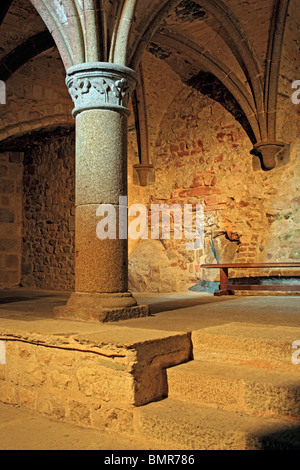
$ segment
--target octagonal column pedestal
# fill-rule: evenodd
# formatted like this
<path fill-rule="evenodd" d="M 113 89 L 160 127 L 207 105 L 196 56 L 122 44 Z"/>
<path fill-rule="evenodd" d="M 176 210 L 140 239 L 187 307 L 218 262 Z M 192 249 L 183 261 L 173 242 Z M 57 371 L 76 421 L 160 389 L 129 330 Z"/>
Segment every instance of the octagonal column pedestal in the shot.
<path fill-rule="evenodd" d="M 75 104 L 73 114 L 76 119 L 76 204 L 75 227 L 75 290 L 65 307 L 57 307 L 54 311 L 55 318 L 94 322 L 116 321 L 129 318 L 149 315 L 148 306 L 138 305 L 135 299 L 128 290 L 128 250 L 127 229 L 120 237 L 118 222 L 118 215 L 121 210 L 127 224 L 127 207 L 119 207 L 120 196 L 127 196 L 127 119 L 129 112 L 127 107 L 130 96 L 136 85 L 136 76 L 134 71 L 126 67 L 107 63 L 85 63 L 70 68 L 67 73 L 66 83 Z M 116 236 L 102 239 L 97 236 L 97 225 L 102 218 L 97 215 L 97 210 L 103 203 L 116 210 Z"/>

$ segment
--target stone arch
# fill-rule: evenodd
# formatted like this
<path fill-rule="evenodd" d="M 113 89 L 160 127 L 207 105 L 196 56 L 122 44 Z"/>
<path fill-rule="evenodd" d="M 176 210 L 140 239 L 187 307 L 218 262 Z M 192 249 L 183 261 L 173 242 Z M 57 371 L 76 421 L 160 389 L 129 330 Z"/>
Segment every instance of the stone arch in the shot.
<path fill-rule="evenodd" d="M 55 46 L 55 43 L 51 35 L 48 31 L 44 31 L 35 35 L 27 40 L 5 56 L 0 62 L 0 79 L 4 81 L 8 80 L 8 78 L 27 62 L 42 53 Z"/>
<path fill-rule="evenodd" d="M 17 137 L 42 129 L 51 129 L 60 126 L 75 126 L 71 115 L 72 105 L 66 89 L 64 96 L 65 65 L 62 60 L 54 39 L 46 27 L 45 23 L 29 0 L 23 4 L 18 2 L 6 1 L 6 13 L 9 13 L 8 23 L 4 24 L 4 30 L 9 34 L 7 26 L 11 20 L 11 15 L 17 15 L 20 7 L 21 17 L 20 28 L 25 30 L 20 32 L 20 38 L 16 35 L 15 40 L 11 44 L 5 42 L 6 55 L 2 56 L 0 62 L 0 80 L 6 83 L 7 97 L 6 107 L 3 108 L 0 119 L 1 128 L 0 133 L 1 145 L 10 148 Z M 1 9 L 1 20 L 5 19 L 4 10 Z"/>
<path fill-rule="evenodd" d="M 277 102 L 278 84 L 280 69 L 282 51 L 283 41 L 285 30 L 285 26 L 290 0 L 275 0 L 274 2 L 272 19 L 270 31 L 267 55 L 267 60 L 265 76 L 265 107 L 267 111 L 267 123 L 268 137 L 275 142 L 277 136 L 276 133 L 276 122 Z"/>
<path fill-rule="evenodd" d="M 117 63 L 121 65 L 127 65 L 128 61 L 128 44 L 129 36 L 131 31 L 137 0 L 123 0 L 120 4 L 116 15 L 116 19 L 113 32 L 110 51 L 109 62 L 113 63 Z"/>
<path fill-rule="evenodd" d="M 44 32 L 30 38 L 5 57 L 1 62 L 0 67 L 0 72 L 4 76 L 14 72 L 18 67 L 22 65 L 39 54 L 56 45 L 66 70 L 74 65 L 86 62 L 101 61 L 105 62 L 108 61 L 108 48 L 107 19 L 105 19 L 105 12 L 102 6 L 103 0 L 90 0 L 85 2 L 84 6 L 77 0 L 68 0 L 64 2 L 37 0 L 28 0 L 33 6 L 41 18 L 47 28 Z M 2 23 L 12 3 L 12 0 L 6 0 L 0 10 L 0 24 Z"/>
<path fill-rule="evenodd" d="M 257 140 L 263 140 L 266 136 L 266 127 L 264 118 L 263 93 L 263 84 L 261 78 L 261 72 L 248 44 L 246 36 L 243 32 L 237 21 L 227 6 L 221 1 L 206 1 L 201 1 L 201 6 L 212 14 L 216 21 L 213 27 L 217 31 L 228 46 L 236 58 L 249 84 L 252 96 L 250 97 L 256 110 L 253 110 L 257 117 L 257 123 L 252 122 L 253 127 L 253 132 Z M 164 2 L 154 18 L 149 19 L 148 25 L 144 27 L 143 35 L 135 41 L 130 58 L 130 67 L 136 68 L 141 58 L 142 54 L 148 43 L 154 35 L 163 21 L 172 9 L 179 5 L 180 1 L 172 1 Z M 223 81 L 224 87 L 229 86 L 224 81 L 228 77 L 224 74 Z M 194 2 L 200 6 L 199 1 Z M 242 95 L 242 91 L 239 98 L 240 101 Z M 162 38 L 166 40 L 165 34 Z M 202 53 L 198 50 L 199 55 Z"/>
<path fill-rule="evenodd" d="M 218 31 L 224 41 L 228 46 L 235 56 L 249 84 L 253 97 L 259 119 L 260 134 L 262 141 L 266 136 L 267 131 L 264 116 L 263 83 L 261 76 L 261 70 L 255 57 L 252 52 L 246 36 L 233 13 L 221 0 L 204 0 L 202 3 L 203 7 L 210 11 L 218 23 L 222 26 Z"/>
<path fill-rule="evenodd" d="M 129 57 L 129 66 L 136 70 L 141 59 L 143 53 L 152 37 L 168 14 L 180 3 L 180 0 L 164 0 L 160 5 L 158 12 L 144 20 L 142 26 L 137 28 L 138 30 L 141 29 L 140 34 L 135 39 L 131 48 L 131 53 Z"/>
<path fill-rule="evenodd" d="M 0 25 L 1 25 L 11 5 L 13 0 L 4 0 L 1 2 L 0 11 Z"/>
<path fill-rule="evenodd" d="M 132 1 L 126 0 L 120 3 L 115 15 L 114 27 L 109 45 L 107 30 L 107 14 L 104 10 L 102 1 L 90 0 L 82 7 L 81 3 L 71 0 L 61 5 L 53 1 L 50 5 L 42 0 L 32 0 L 31 2 L 39 13 L 49 30 L 32 37 L 5 57 L 0 64 L 0 78 L 6 79 L 24 63 L 56 44 L 65 66 L 82 61 L 107 61 L 126 65 L 129 57 L 128 41 L 133 22 L 137 0 Z M 169 38 L 165 35 L 159 35 L 159 41 L 163 44 L 170 40 L 180 48 L 184 48 L 183 52 L 189 56 L 198 54 L 198 61 L 207 63 L 210 72 L 218 78 L 235 98 L 240 105 L 246 116 L 245 121 L 249 120 L 252 130 L 248 133 L 256 137 L 256 141 L 260 141 L 260 129 L 259 118 L 255 111 L 255 100 L 237 78 L 222 64 L 217 64 L 215 59 L 210 57 L 195 44 L 189 45 L 179 38 Z M 164 2 L 162 7 L 153 19 L 146 35 L 150 33 L 168 13 L 179 1 Z M 89 11 L 89 18 L 85 17 Z"/>
<path fill-rule="evenodd" d="M 258 59 L 252 48 L 246 33 L 231 9 L 221 0 L 196 0 L 192 2 L 186 1 L 173 0 L 161 2 L 159 7 L 151 10 L 146 18 L 139 18 L 134 28 L 138 32 L 132 42 L 129 58 L 129 67 L 136 69 L 144 51 L 153 37 L 159 37 L 158 48 L 163 46 L 171 32 L 161 26 L 163 22 L 174 8 L 191 4 L 210 13 L 210 26 L 223 41 L 226 46 L 236 59 L 240 73 L 245 77 L 241 79 L 242 87 L 238 86 L 233 73 L 223 74 L 225 67 L 221 71 L 223 75 L 212 73 L 217 76 L 223 86 L 232 94 L 239 104 L 243 103 L 241 107 L 245 115 L 244 119 L 249 123 L 248 135 L 250 135 L 254 146 L 253 153 L 261 159 L 263 168 L 270 170 L 276 166 L 276 157 L 283 152 L 286 153 L 287 148 L 284 142 L 277 141 L 276 128 L 278 78 L 281 56 L 281 51 L 289 0 L 280 1 L 274 0 L 271 12 L 272 12 L 266 63 L 266 68 Z M 199 62 L 208 59 L 198 46 Z M 187 45 L 188 39 L 184 37 L 183 46 Z M 209 65 L 217 71 L 219 66 Z M 172 40 L 178 42 L 178 34 Z M 194 54 L 198 47 L 192 47 Z"/>
<path fill-rule="evenodd" d="M 300 75 L 300 70 L 298 57 L 299 51 L 297 38 L 291 44 L 291 37 L 297 37 L 299 25 L 297 17 L 299 10 L 298 2 L 294 0 L 290 0 L 288 3 L 287 15 L 284 30 L 278 31 L 277 33 L 279 45 L 281 52 L 280 62 L 274 65 L 274 78 L 277 88 L 276 102 L 274 98 L 274 104 L 276 120 L 274 118 L 271 122 L 275 128 L 275 132 L 278 139 L 288 142 L 293 142 L 297 141 L 298 130 L 299 126 L 297 116 L 299 112 L 297 104 L 294 103 L 292 98 L 293 88 L 293 83 L 297 80 Z M 295 118 L 287 120 L 287 113 L 293 114 Z M 275 66 L 278 70 L 278 76 L 276 77 Z M 286 125 L 289 121 L 290 126 Z"/>
<path fill-rule="evenodd" d="M 63 2 L 59 2 L 55 0 L 48 1 L 44 0 L 30 0 L 40 15 L 54 39 L 63 61 L 66 69 L 74 65 L 87 62 L 107 62 L 109 58 L 109 25 L 110 19 L 114 19 L 114 13 L 108 12 L 104 0 L 87 0 L 83 3 L 78 0 L 67 0 Z"/>
<path fill-rule="evenodd" d="M 200 76 L 208 78 L 207 86 L 211 80 L 209 77 L 215 77 L 214 80 L 219 82 L 218 89 L 222 88 L 236 103 L 235 108 L 238 109 L 239 118 L 236 113 L 232 113 L 242 124 L 253 144 L 260 138 L 259 118 L 257 114 L 254 100 L 252 95 L 241 81 L 227 65 L 211 55 L 208 51 L 194 43 L 182 37 L 172 37 L 168 34 L 164 34 L 156 33 L 153 38 L 153 41 L 158 43 L 167 51 L 173 50 L 178 53 L 183 57 L 185 62 L 191 62 L 192 66 L 192 70 L 197 67 L 200 72 L 187 79 L 189 68 L 187 63 L 186 66 L 187 71 L 185 75 L 181 77 L 184 82 L 191 86 L 196 88 L 205 93 L 205 89 L 200 90 L 201 81 Z M 166 57 L 165 61 L 172 67 L 175 72 L 180 73 L 176 68 L 176 64 L 172 64 L 172 54 L 170 57 Z M 216 101 L 224 105 L 224 102 L 216 97 Z M 214 96 L 210 94 L 210 98 L 214 99 Z"/>
<path fill-rule="evenodd" d="M 123 0 L 109 5 L 105 0 L 87 0 L 83 3 L 78 0 L 67 0 L 63 2 L 40 0 L 30 0 L 43 20 L 54 39 L 63 61 L 66 69 L 74 65 L 87 62 L 108 62 L 123 65 L 128 65 L 128 43 L 134 18 L 135 9 L 138 0 Z"/>
<path fill-rule="evenodd" d="M 72 65 L 76 60 L 80 62 L 84 60 L 84 51 L 82 45 L 82 31 L 80 27 L 80 23 L 74 2 L 72 0 L 68 0 L 62 4 L 53 0 L 50 3 L 43 0 L 30 0 L 31 3 L 35 8 L 44 22 L 52 36 L 56 44 L 63 62 L 66 68 Z"/>

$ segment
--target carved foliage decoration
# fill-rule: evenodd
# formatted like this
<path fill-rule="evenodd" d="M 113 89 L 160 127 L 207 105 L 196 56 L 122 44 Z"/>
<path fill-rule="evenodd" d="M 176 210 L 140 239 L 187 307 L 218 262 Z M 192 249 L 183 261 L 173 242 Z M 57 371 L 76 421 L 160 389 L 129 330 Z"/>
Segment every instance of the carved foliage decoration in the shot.
<path fill-rule="evenodd" d="M 125 77 L 117 73 L 96 73 L 93 70 L 93 73 L 80 73 L 67 77 L 67 84 L 71 96 L 75 105 L 75 109 L 73 113 L 75 116 L 79 112 L 85 109 L 102 108 L 115 109 L 121 112 L 128 114 L 127 106 L 131 94 L 136 84 L 134 79 L 131 77 Z"/>

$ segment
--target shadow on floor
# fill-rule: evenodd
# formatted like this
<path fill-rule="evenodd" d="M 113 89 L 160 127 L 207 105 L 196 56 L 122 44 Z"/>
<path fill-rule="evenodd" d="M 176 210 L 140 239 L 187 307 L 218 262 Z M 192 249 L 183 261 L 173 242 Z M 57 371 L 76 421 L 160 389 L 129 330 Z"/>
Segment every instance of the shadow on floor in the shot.
<path fill-rule="evenodd" d="M 277 450 L 300 450 L 300 424 L 296 424 L 290 428 L 281 430 L 276 432 L 264 435 L 259 436 L 260 445 L 262 450 L 270 450 L 268 451 Z"/>
<path fill-rule="evenodd" d="M 152 303 L 151 300 L 148 304 L 150 308 L 151 315 L 168 311 L 178 310 L 188 308 L 200 306 L 205 305 L 216 304 L 221 302 L 223 303 L 229 301 L 233 301 L 237 298 L 230 296 L 221 298 L 208 295 L 206 296 L 198 296 L 200 297 L 190 298 L 167 300 L 157 301 Z"/>
<path fill-rule="evenodd" d="M 65 292 L 34 290 L 20 288 L 9 290 L 10 289 L 0 290 L 0 318 L 22 317 L 22 320 L 28 320 L 53 317 L 53 307 L 58 306 L 65 305 L 68 299 L 70 294 Z"/>
<path fill-rule="evenodd" d="M 19 302 L 30 301 L 34 301 L 39 299 L 48 298 L 52 298 L 63 299 L 69 297 L 70 293 L 63 291 L 62 292 L 33 289 L 28 289 L 20 287 L 15 289 L 6 289 L 0 290 L 0 305 L 3 304 Z"/>
<path fill-rule="evenodd" d="M 39 299 L 52 297 L 51 296 L 43 295 L 39 296 L 25 297 L 20 296 L 14 297 L 7 297 L 1 298 L 0 296 L 0 305 L 3 305 L 11 303 L 17 303 L 22 302 L 35 301 Z"/>

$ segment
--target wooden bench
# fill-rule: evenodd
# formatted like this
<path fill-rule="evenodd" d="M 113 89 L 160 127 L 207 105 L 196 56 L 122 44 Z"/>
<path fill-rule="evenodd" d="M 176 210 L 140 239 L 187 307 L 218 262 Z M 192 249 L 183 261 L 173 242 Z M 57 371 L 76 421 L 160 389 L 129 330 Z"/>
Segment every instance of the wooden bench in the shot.
<path fill-rule="evenodd" d="M 300 263 L 294 262 L 289 263 L 248 263 L 226 264 L 204 264 L 199 267 L 206 269 L 220 269 L 220 286 L 219 290 L 216 290 L 214 294 L 218 296 L 225 295 L 234 295 L 234 291 L 239 290 L 268 291 L 269 291 L 300 292 L 300 285 L 282 285 L 240 284 L 231 284 L 229 281 L 229 277 L 228 273 L 229 269 L 239 269 L 241 268 L 246 269 L 263 268 L 261 269 L 270 268 L 300 268 Z"/>

